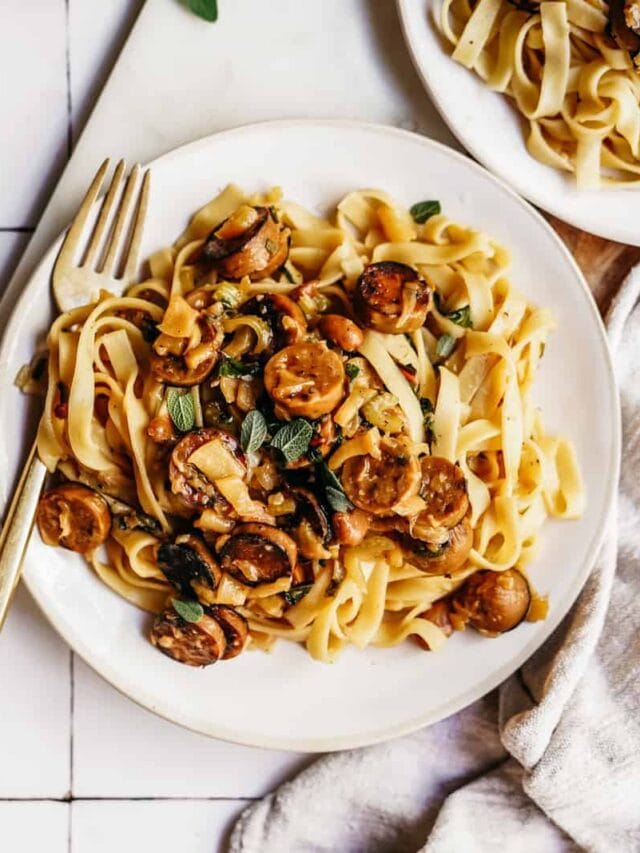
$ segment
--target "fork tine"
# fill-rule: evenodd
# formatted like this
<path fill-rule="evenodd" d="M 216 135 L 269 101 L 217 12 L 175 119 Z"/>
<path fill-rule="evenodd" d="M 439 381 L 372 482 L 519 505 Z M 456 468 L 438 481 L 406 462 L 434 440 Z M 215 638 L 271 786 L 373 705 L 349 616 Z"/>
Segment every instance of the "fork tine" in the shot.
<path fill-rule="evenodd" d="M 111 210 L 121 185 L 125 164 L 124 160 L 120 160 L 115 169 L 110 186 L 104 199 L 96 222 L 91 237 L 82 265 L 90 269 L 92 268 L 98 249 L 102 242 Z"/>
<path fill-rule="evenodd" d="M 133 193 L 140 169 L 140 167 L 137 163 L 132 170 L 126 182 L 124 193 L 122 197 L 116 214 L 116 218 L 111 231 L 106 257 L 99 272 L 107 274 L 115 275 L 114 267 L 122 233 L 127 217 L 131 203 Z"/>
<path fill-rule="evenodd" d="M 56 261 L 56 267 L 63 265 L 71 265 L 89 216 L 92 207 L 99 193 L 110 163 L 107 157 L 100 167 L 87 191 L 79 209 L 65 237 Z"/>
<path fill-rule="evenodd" d="M 123 279 L 126 285 L 133 280 L 137 266 L 141 239 L 147 211 L 150 182 L 150 171 L 147 169 L 144 174 L 139 198 L 136 210 L 130 242 L 128 247 L 126 261 L 123 274 Z"/>

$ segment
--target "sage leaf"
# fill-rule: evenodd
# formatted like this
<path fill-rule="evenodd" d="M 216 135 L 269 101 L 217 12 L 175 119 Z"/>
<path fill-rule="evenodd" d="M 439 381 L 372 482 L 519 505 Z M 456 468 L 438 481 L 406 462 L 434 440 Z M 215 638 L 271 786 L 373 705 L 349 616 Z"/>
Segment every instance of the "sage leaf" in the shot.
<path fill-rule="evenodd" d="M 286 462 L 291 462 L 295 461 L 305 454 L 308 449 L 314 431 L 312 425 L 306 420 L 302 418 L 297 418 L 279 429 L 272 438 L 270 445 L 280 451 Z"/>
<path fill-rule="evenodd" d="M 414 204 L 410 209 L 410 213 L 414 221 L 418 224 L 424 224 L 427 220 L 433 216 L 441 213 L 441 206 L 439 201 L 435 200 L 426 200 Z"/>
<path fill-rule="evenodd" d="M 248 453 L 257 451 L 262 445 L 267 437 L 268 431 L 267 423 L 261 412 L 257 410 L 253 410 L 247 414 L 242 424 L 240 436 L 240 441 L 242 449 Z"/>
<path fill-rule="evenodd" d="M 324 491 L 327 502 L 334 512 L 346 512 L 353 509 L 353 505 L 344 492 L 342 485 L 338 477 L 328 466 L 324 461 L 317 464 L 317 472 Z"/>
<path fill-rule="evenodd" d="M 218 13 L 217 0 L 187 0 L 188 8 L 197 15 L 208 22 L 215 22 L 218 17 Z"/>
<path fill-rule="evenodd" d="M 174 609 L 183 620 L 190 623 L 197 623 L 205 613 L 201 605 L 196 601 L 192 600 L 172 599 L 172 605 Z"/>
<path fill-rule="evenodd" d="M 181 432 L 187 432 L 193 428 L 195 423 L 195 407 L 193 398 L 190 391 L 181 391 L 175 388 L 169 388 L 166 397 L 167 407 L 170 417 L 177 429 Z"/>

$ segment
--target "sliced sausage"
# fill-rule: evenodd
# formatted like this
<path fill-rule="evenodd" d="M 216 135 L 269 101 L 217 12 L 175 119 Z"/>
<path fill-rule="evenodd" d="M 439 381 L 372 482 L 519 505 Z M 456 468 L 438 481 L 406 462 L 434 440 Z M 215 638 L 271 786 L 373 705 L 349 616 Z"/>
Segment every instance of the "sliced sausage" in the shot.
<path fill-rule="evenodd" d="M 172 452 L 169 465 L 169 475 L 172 493 L 180 496 L 191 506 L 197 508 L 214 507 L 225 515 L 229 511 L 229 505 L 206 475 L 189 460 L 196 450 L 209 442 L 216 440 L 232 453 L 246 475 L 246 464 L 237 439 L 226 431 L 211 427 L 190 432 L 176 444 Z"/>
<path fill-rule="evenodd" d="M 334 537 L 339 545 L 354 546 L 360 544 L 365 537 L 369 529 L 371 520 L 369 514 L 360 508 L 356 508 L 346 512 L 336 512 L 332 515 L 331 522 Z"/>
<path fill-rule="evenodd" d="M 415 521 L 412 530 L 414 536 L 422 538 L 416 531 L 422 528 L 450 528 L 459 523 L 466 514 L 469 508 L 466 479 L 461 468 L 442 457 L 432 456 L 423 456 L 421 462 L 422 481 L 419 493 L 427 505 Z"/>
<path fill-rule="evenodd" d="M 157 558 L 158 565 L 169 582 L 186 596 L 191 597 L 197 592 L 200 586 L 213 590 L 217 587 L 220 577 L 220 570 L 204 541 L 194 534 L 186 534 L 178 537 L 174 543 L 163 543 L 158 547 Z"/>
<path fill-rule="evenodd" d="M 327 558 L 326 546 L 330 538 L 329 522 L 326 513 L 315 496 L 308 489 L 300 488 L 293 488 L 288 491 L 294 499 L 296 504 L 296 511 L 290 525 L 289 531 L 297 546 L 299 556 L 310 560 Z"/>
<path fill-rule="evenodd" d="M 265 387 L 272 400 L 290 416 L 294 417 L 299 416 L 315 419 L 333 411 L 345 396 L 345 371 L 341 360 L 337 353 L 328 349 L 324 343 L 312 342 L 288 346 L 272 357 L 265 366 L 264 377 Z"/>
<path fill-rule="evenodd" d="M 224 541 L 220 550 L 220 567 L 237 580 L 249 586 L 255 586 L 272 582 L 283 577 L 290 577 L 297 560 L 297 547 L 292 538 L 283 531 L 273 526 L 259 523 L 251 523 L 238 526 L 230 536 Z"/>
<path fill-rule="evenodd" d="M 609 27 L 612 38 L 620 49 L 629 51 L 632 56 L 640 51 L 640 8 L 637 0 L 609 0 Z"/>
<path fill-rule="evenodd" d="M 225 655 L 227 642 L 224 630 L 216 619 L 206 613 L 196 622 L 186 622 L 171 605 L 169 606 L 156 617 L 150 633 L 150 640 L 161 652 L 175 660 L 191 666 L 206 666 L 214 663 Z"/>
<path fill-rule="evenodd" d="M 370 264 L 365 269 L 358 280 L 354 296 L 354 306 L 359 318 L 365 326 L 386 333 L 399 334 L 411 332 L 420 328 L 425 322 L 430 303 L 431 290 L 428 285 L 411 266 L 399 263 L 387 261 Z"/>
<path fill-rule="evenodd" d="M 417 494 L 420 486 L 421 478 L 420 464 L 416 456 L 408 452 L 403 446 L 392 440 L 388 439 L 381 443 L 381 455 L 378 460 L 369 455 L 362 455 L 350 458 L 345 463 L 342 470 L 341 481 L 347 496 L 355 506 L 372 514 L 383 516 L 393 514 L 393 507 L 399 502 Z"/>
<path fill-rule="evenodd" d="M 252 207 L 243 204 L 236 212 L 211 232 L 202 249 L 201 258 L 209 266 L 214 267 L 225 277 L 236 281 L 248 275 L 253 280 L 258 280 L 269 276 L 287 261 L 289 250 L 289 231 L 277 221 L 268 207 Z"/>
<path fill-rule="evenodd" d="M 106 541 L 111 529 L 111 514 L 104 498 L 96 491 L 86 486 L 75 483 L 65 483 L 46 492 L 40 498 L 36 514 L 36 522 L 43 540 L 47 545 L 61 546 L 70 550 L 85 554 L 94 550 Z"/>
<path fill-rule="evenodd" d="M 226 647 L 223 656 L 224 660 L 231 659 L 238 656 L 244 649 L 249 635 L 249 629 L 247 621 L 244 617 L 233 608 L 225 605 L 214 605 L 206 608 L 205 613 L 217 621 L 221 627 L 226 639 Z"/>
<path fill-rule="evenodd" d="M 494 636 L 513 629 L 525 619 L 531 602 L 531 594 L 528 582 L 517 569 L 513 568 L 503 572 L 479 571 L 466 580 L 454 596 L 454 603 L 456 611 L 481 633 Z"/>
<path fill-rule="evenodd" d="M 417 568 L 428 574 L 446 574 L 454 572 L 461 568 L 466 562 L 473 543 L 473 532 L 469 519 L 466 517 L 450 530 L 448 537 L 444 543 L 434 548 L 429 546 L 424 542 L 409 536 L 403 536 L 401 540 L 406 559 Z"/>
<path fill-rule="evenodd" d="M 200 330 L 201 338 L 199 346 L 203 355 L 194 366 L 189 367 L 184 355 L 176 355 L 172 353 L 159 354 L 153 349 L 150 358 L 151 372 L 157 381 L 170 385 L 187 387 L 199 384 L 206 379 L 213 370 L 218 360 L 224 335 L 218 323 L 213 318 L 203 315 L 196 320 Z"/>

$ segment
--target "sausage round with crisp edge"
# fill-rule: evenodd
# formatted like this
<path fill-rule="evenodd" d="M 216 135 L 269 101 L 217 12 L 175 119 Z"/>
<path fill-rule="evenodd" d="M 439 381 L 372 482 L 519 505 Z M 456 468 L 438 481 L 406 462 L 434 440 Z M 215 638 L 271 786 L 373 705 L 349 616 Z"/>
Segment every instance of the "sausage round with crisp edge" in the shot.
<path fill-rule="evenodd" d="M 273 582 L 284 577 L 290 577 L 297 560 L 297 546 L 288 534 L 276 527 L 260 523 L 250 523 L 237 526 L 232 533 L 223 542 L 220 549 L 220 567 L 237 580 L 249 586 L 256 586 Z"/>
<path fill-rule="evenodd" d="M 428 574 L 445 574 L 454 572 L 461 568 L 467 560 L 473 544 L 473 532 L 469 519 L 465 517 L 449 531 L 448 537 L 443 544 L 431 548 L 423 541 L 407 536 L 402 536 L 401 542 L 407 561 L 422 571 Z"/>
<path fill-rule="evenodd" d="M 265 387 L 273 402 L 282 408 L 289 416 L 316 419 L 333 411 L 345 396 L 345 373 L 343 364 L 337 353 L 328 349 L 324 343 L 311 342 L 291 345 L 283 349 L 271 358 L 265 367 L 264 378 Z"/>
<path fill-rule="evenodd" d="M 287 261 L 289 249 L 288 240 L 289 232 L 281 223 L 277 222 L 271 210 L 263 206 L 251 207 L 242 204 L 238 210 L 213 230 L 205 242 L 200 255 L 203 261 L 219 270 L 222 275 L 235 281 L 247 276 L 254 280 L 262 279 L 270 276 Z"/>
<path fill-rule="evenodd" d="M 431 288 L 412 267 L 401 263 L 386 261 L 369 264 L 365 269 L 358 280 L 354 296 L 354 306 L 357 314 L 363 324 L 370 328 L 384 333 L 401 334 L 416 331 L 424 324 L 430 304 Z"/>
<path fill-rule="evenodd" d="M 59 545 L 70 550 L 84 554 L 91 552 L 105 542 L 111 530 L 111 514 L 104 498 L 95 490 L 77 483 L 65 483 L 46 492 L 41 496 L 36 513 L 36 521 L 41 537 L 46 544 L 55 546 Z"/>
<path fill-rule="evenodd" d="M 192 666 L 206 666 L 214 663 L 224 656 L 227 646 L 227 640 L 224 630 L 218 620 L 205 612 L 197 622 L 187 622 L 176 611 L 171 604 L 157 616 L 152 627 L 150 635 L 151 643 L 167 656 L 182 663 Z"/>
<path fill-rule="evenodd" d="M 401 501 L 418 494 L 420 483 L 420 467 L 417 457 L 411 454 L 390 439 L 381 444 L 381 455 L 378 460 L 368 454 L 352 457 L 345 462 L 340 478 L 346 495 L 355 506 L 372 514 L 384 516 L 393 514 L 393 507 Z"/>
<path fill-rule="evenodd" d="M 197 449 L 211 441 L 218 439 L 234 456 L 246 472 L 245 461 L 238 440 L 226 431 L 211 427 L 197 429 L 187 434 L 177 443 L 172 452 L 169 465 L 169 476 L 173 493 L 183 498 L 190 506 L 201 509 L 218 505 L 225 511 L 228 507 L 226 501 L 202 471 L 188 460 Z"/>

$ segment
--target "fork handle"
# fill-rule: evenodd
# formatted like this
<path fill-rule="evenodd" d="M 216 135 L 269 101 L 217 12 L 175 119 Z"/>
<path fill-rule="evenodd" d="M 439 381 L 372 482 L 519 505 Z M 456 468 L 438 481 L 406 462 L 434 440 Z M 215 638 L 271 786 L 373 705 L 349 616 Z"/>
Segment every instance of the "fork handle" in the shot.
<path fill-rule="evenodd" d="M 0 537 L 0 631 L 4 623 L 19 577 L 24 555 L 33 524 L 36 510 L 46 473 L 46 469 L 36 454 L 36 442 L 34 442 L 5 518 Z"/>

